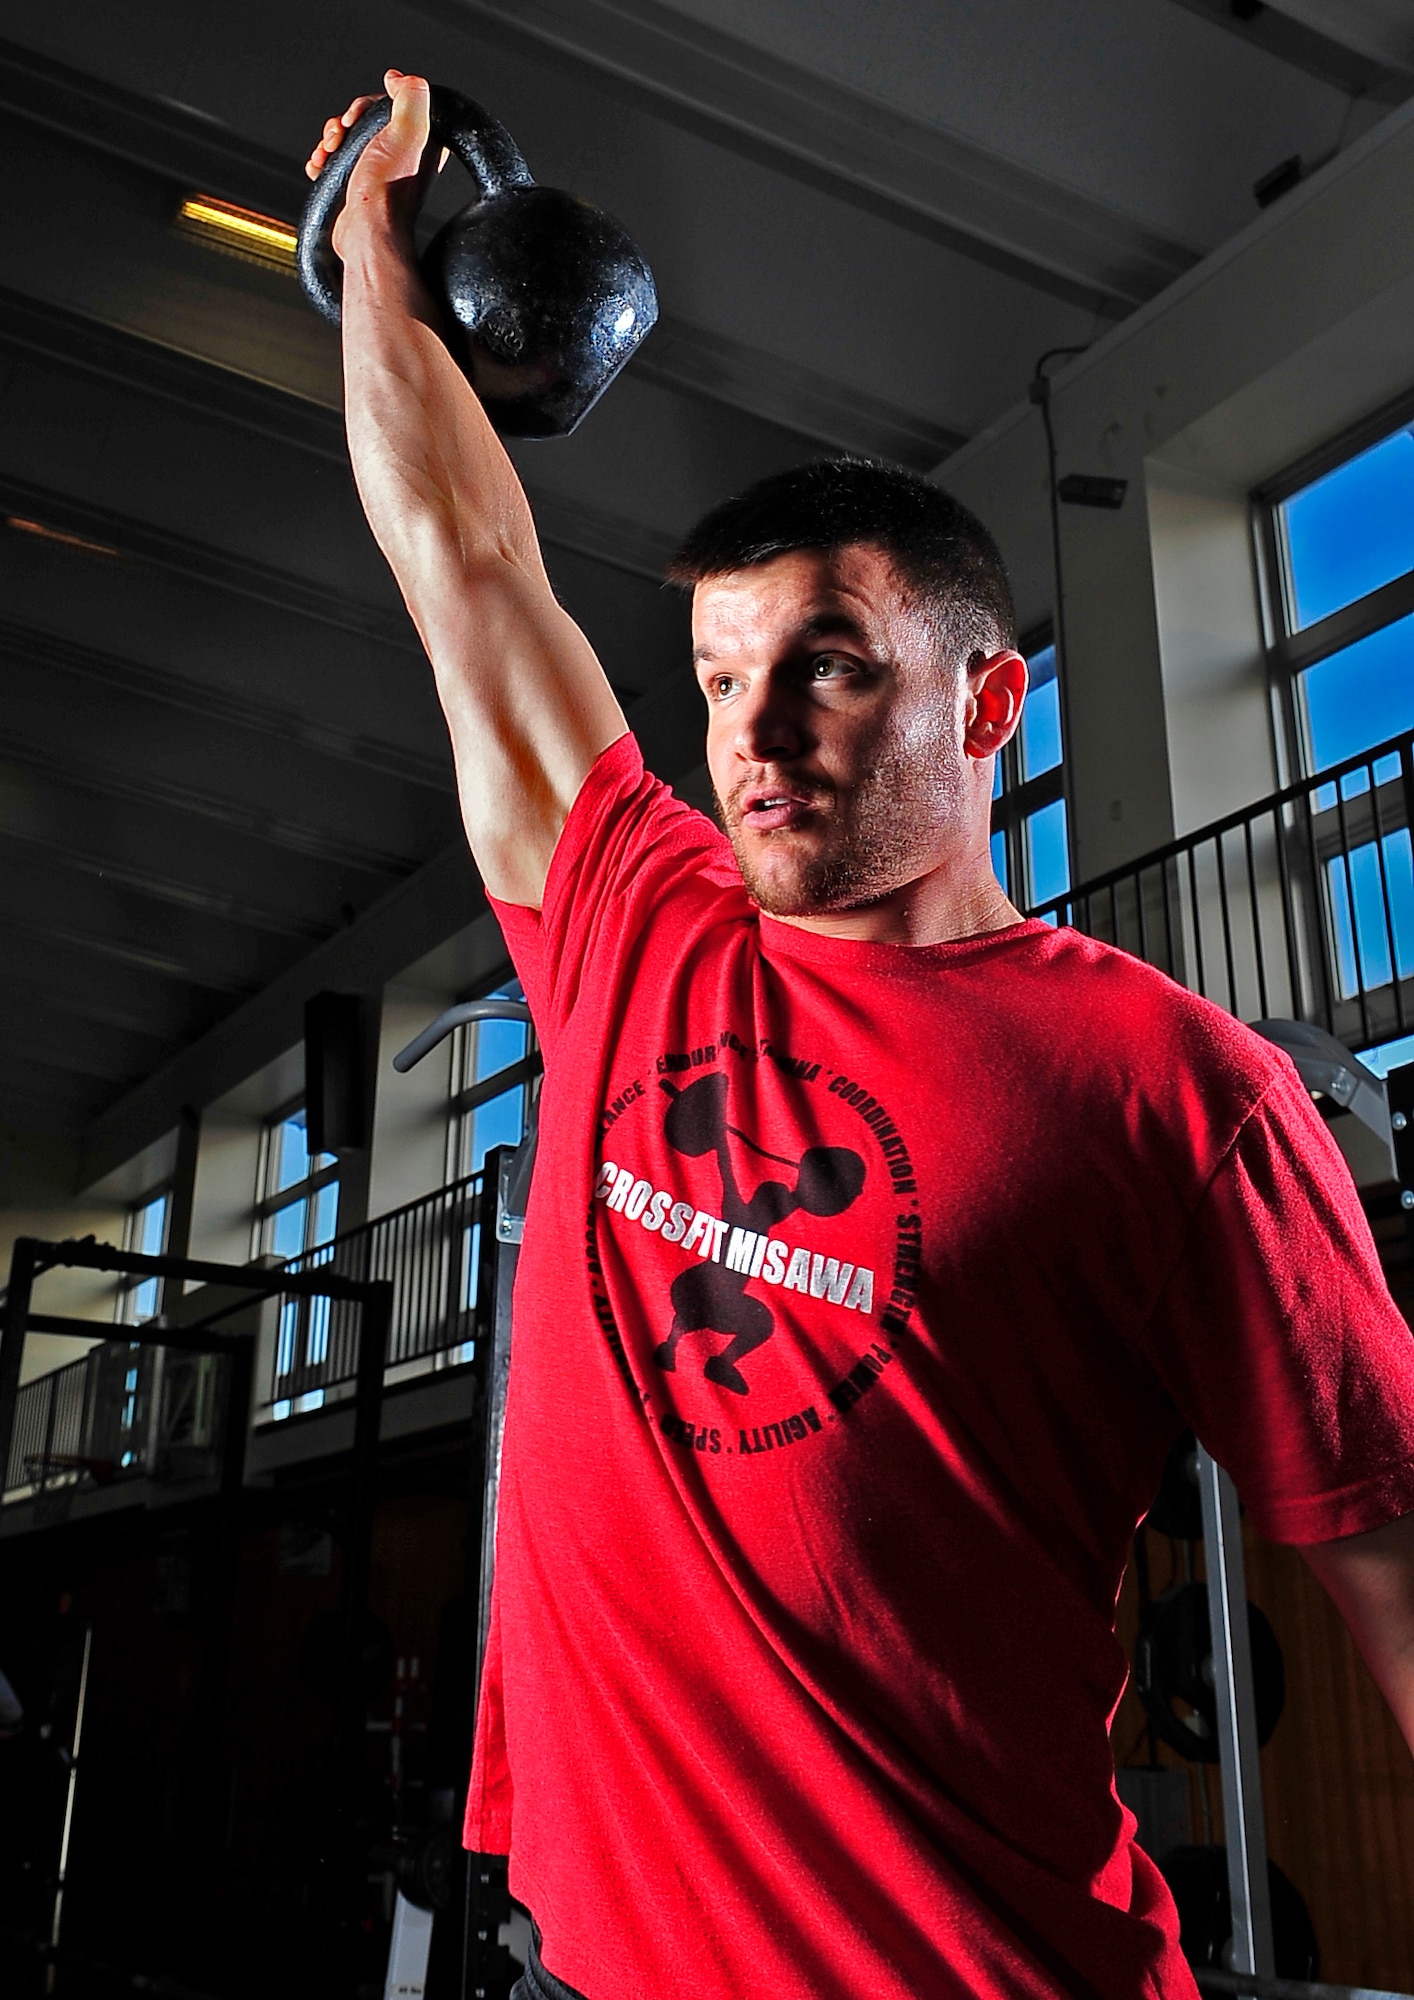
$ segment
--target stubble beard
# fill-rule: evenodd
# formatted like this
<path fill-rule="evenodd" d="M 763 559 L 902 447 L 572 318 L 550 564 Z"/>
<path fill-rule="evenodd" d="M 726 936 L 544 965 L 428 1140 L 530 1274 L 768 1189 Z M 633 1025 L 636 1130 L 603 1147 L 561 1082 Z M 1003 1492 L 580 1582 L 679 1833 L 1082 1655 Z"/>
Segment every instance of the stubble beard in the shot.
<path fill-rule="evenodd" d="M 718 802 L 718 812 L 748 891 L 764 913 L 784 918 L 831 914 L 875 904 L 923 872 L 920 861 L 946 812 L 946 795 L 954 791 L 938 769 L 923 770 L 918 757 L 895 745 L 847 792 L 831 790 L 820 809 L 826 834 L 807 845 L 792 828 L 763 837 L 790 858 L 790 867 L 760 868 L 762 835 L 747 839 L 735 798 Z M 810 780 L 811 792 L 821 793 L 819 780 Z"/>

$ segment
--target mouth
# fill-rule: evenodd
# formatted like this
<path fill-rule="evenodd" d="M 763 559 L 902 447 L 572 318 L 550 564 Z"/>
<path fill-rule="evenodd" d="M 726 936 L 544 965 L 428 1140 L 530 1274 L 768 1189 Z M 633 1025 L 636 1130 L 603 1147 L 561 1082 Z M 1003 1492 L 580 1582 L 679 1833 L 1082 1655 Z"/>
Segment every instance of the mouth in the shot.
<path fill-rule="evenodd" d="M 817 801 L 811 797 L 780 786 L 757 786 L 739 795 L 738 806 L 739 824 L 760 833 L 788 829 L 799 825 L 817 810 Z"/>

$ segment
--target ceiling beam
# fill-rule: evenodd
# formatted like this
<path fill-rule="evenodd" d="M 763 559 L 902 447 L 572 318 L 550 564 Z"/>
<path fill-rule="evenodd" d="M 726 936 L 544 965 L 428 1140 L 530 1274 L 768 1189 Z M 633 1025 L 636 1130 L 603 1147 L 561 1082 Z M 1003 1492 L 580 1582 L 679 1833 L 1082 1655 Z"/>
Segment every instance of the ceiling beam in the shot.
<path fill-rule="evenodd" d="M 386 881 L 403 877 L 415 870 L 417 858 L 404 852 L 374 847 L 353 833 L 330 832 L 211 791 L 148 771 L 115 767 L 78 756 L 71 747 L 36 740 L 11 727 L 6 730 L 0 750 L 4 762 L 40 772 L 79 787 L 94 795 L 138 806 L 154 802 L 171 811 L 225 826 L 277 852 L 302 855 L 323 863 L 346 865 Z"/>
<path fill-rule="evenodd" d="M 1351 96 L 1390 106 L 1403 102 L 1414 92 L 1414 75 L 1408 65 L 1392 65 L 1361 49 L 1359 41 L 1345 42 L 1335 33 L 1340 10 L 1329 0 L 1319 0 L 1317 7 L 1304 9 L 1281 0 L 1239 10 L 1228 0 L 1175 0 L 1177 4 L 1273 57 Z M 1394 5 L 1404 10 L 1407 0 L 1394 0 Z"/>
<path fill-rule="evenodd" d="M 245 893 L 213 889 L 183 875 L 143 865 L 117 852 L 111 838 L 89 847 L 71 835 L 58 835 L 51 826 L 40 826 L 31 815 L 17 813 L 14 801 L 0 797 L 0 866 L 4 865 L 6 847 L 13 846 L 77 873 L 142 896 L 146 900 L 188 910 L 246 929 L 285 939 L 318 942 L 338 928 L 337 922 L 297 916 L 260 903 Z M 190 863 L 181 850 L 174 850 L 171 859 Z"/>
<path fill-rule="evenodd" d="M 12 842 L 0 875 L 0 929 L 18 923 L 94 954 L 185 981 L 231 999 L 246 997 L 285 970 L 294 954 L 285 942 L 238 930 L 231 922 L 190 909 L 178 912 L 131 889 L 91 878 Z"/>
<path fill-rule="evenodd" d="M 403 878 L 418 866 L 416 855 L 375 846 L 353 834 L 334 832 L 242 802 L 149 770 L 122 768 L 80 756 L 67 744 L 58 747 L 9 726 L 1 746 L 4 762 L 46 774 L 99 796 L 138 806 L 152 802 L 199 820 L 212 820 L 283 854 L 307 854 L 314 860 L 344 864 L 385 880 Z"/>
<path fill-rule="evenodd" d="M 514 46 L 551 54 L 622 92 L 657 116 L 897 225 L 1086 309 L 1118 318 L 1156 294 L 1198 261 L 1200 252 L 1109 206 L 907 114 L 888 104 L 652 0 L 412 0 L 423 11 Z"/>
<path fill-rule="evenodd" d="M 0 994 L 0 1041 L 9 1057 L 39 1062 L 107 1083 L 111 1095 L 145 1075 L 165 1051 L 158 1037 L 74 1019 L 36 1000 L 26 1007 L 16 1006 L 14 996 Z"/>
<path fill-rule="evenodd" d="M 42 1005 L 75 1020 L 143 1036 L 167 1049 L 191 1032 L 193 1024 L 185 986 L 150 974 L 110 966 L 101 982 L 94 979 L 88 959 L 35 930 L 23 932 L 23 952 L 11 952 L 11 968 L 6 975 L 6 994 L 29 1008 Z"/>
<path fill-rule="evenodd" d="M 299 186 L 295 164 L 188 108 L 137 94 L 10 42 L 0 42 L 0 105 L 23 119 L 171 180 L 291 220 L 300 204 L 292 198 Z"/>
<path fill-rule="evenodd" d="M 100 560 L 105 549 L 117 557 L 175 573 L 216 590 L 235 594 L 421 658 L 422 648 L 405 610 L 384 610 L 297 575 L 221 549 L 5 473 L 0 473 L 0 512 L 97 546 L 98 553 L 74 552 L 85 560 Z"/>
<path fill-rule="evenodd" d="M 671 315 L 662 316 L 634 362 L 638 372 L 667 386 L 740 409 L 801 434 L 803 438 L 851 452 L 890 459 L 927 471 L 966 441 L 966 434 L 928 421 L 881 398 L 827 378 L 797 362 L 779 358 L 715 332 L 709 333 Z"/>
<path fill-rule="evenodd" d="M 798 433 L 812 443 L 888 457 L 926 469 L 965 440 L 961 433 L 790 360 L 668 314 L 663 316 L 634 366 L 666 386 L 717 402 Z M 223 370 L 225 386 L 200 381 L 207 364 L 175 352 L 165 373 L 143 349 L 152 345 L 11 292 L 0 291 L 0 340 L 178 400 L 205 406 L 225 419 L 346 464 L 341 415 L 335 407 L 303 401 L 282 420 L 280 392 Z M 187 110 L 114 91 L 109 113 L 89 127 L 84 120 L 111 87 L 0 42 L 0 103 L 23 118 L 35 80 L 42 122 L 74 140 L 191 184 L 203 183 L 201 168 L 210 162 L 211 127 Z M 249 156 L 251 187 L 235 198 L 257 203 L 259 186 L 270 188 L 275 157 L 230 133 L 221 132 L 219 153 L 229 175 Z M 610 539 L 608 516 L 589 547 L 571 519 L 557 520 L 545 537 L 596 556 Z M 283 163 L 286 187 L 295 185 L 296 165 Z M 642 573 L 641 561 L 619 562 Z"/>
<path fill-rule="evenodd" d="M 351 765 L 449 797 L 457 790 L 449 751 L 445 761 L 340 729 L 335 722 L 262 703 L 182 674 L 95 649 L 0 618 L 0 662 L 8 656 L 48 672 L 61 672 L 192 714 L 220 728 L 236 728 L 295 744 L 314 757 Z"/>

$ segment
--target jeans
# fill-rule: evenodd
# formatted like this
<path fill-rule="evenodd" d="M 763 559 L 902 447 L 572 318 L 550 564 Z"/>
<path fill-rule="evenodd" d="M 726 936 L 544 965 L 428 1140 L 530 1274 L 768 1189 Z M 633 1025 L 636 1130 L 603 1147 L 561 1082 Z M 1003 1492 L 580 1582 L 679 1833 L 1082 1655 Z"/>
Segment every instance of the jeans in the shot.
<path fill-rule="evenodd" d="M 538 1930 L 532 1928 L 528 1948 L 528 1956 L 525 1974 L 511 1989 L 510 2000 L 584 2000 L 584 1996 L 548 1971 L 541 1962 L 538 1948 L 541 1941 Z"/>

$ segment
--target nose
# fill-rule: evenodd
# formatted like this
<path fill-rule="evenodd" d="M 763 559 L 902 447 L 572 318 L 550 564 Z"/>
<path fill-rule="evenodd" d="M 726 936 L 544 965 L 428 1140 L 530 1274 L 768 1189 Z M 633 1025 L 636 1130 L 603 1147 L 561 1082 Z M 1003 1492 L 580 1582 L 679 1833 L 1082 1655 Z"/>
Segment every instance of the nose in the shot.
<path fill-rule="evenodd" d="M 810 747 L 804 705 L 785 676 L 768 671 L 754 675 L 748 690 L 737 701 L 733 718 L 733 746 L 742 759 L 751 763 L 772 763 L 797 757 Z"/>

